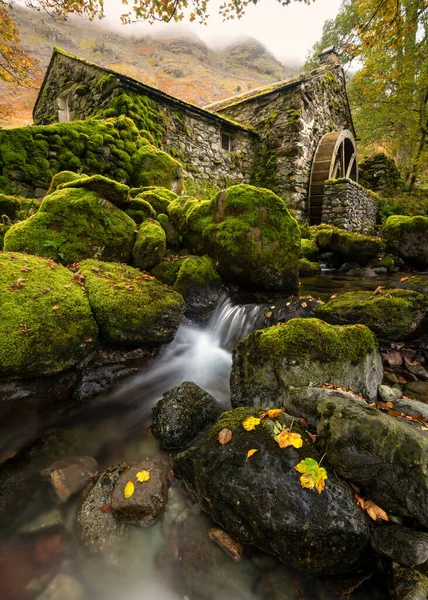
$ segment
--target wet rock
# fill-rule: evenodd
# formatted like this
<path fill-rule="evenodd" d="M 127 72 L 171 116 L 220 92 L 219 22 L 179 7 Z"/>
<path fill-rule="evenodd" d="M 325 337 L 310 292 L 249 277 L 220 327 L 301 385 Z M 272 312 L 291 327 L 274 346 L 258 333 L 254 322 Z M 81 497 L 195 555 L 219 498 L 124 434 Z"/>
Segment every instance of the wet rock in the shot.
<path fill-rule="evenodd" d="M 384 363 L 390 366 L 391 367 L 400 367 L 403 363 L 403 359 L 400 353 L 396 351 L 392 350 L 388 350 L 387 352 L 382 352 L 382 356 Z"/>
<path fill-rule="evenodd" d="M 404 361 L 407 370 L 418 378 L 419 380 L 428 381 L 428 372 L 418 361 L 412 360 L 405 356 Z"/>
<path fill-rule="evenodd" d="M 420 216 L 414 216 L 414 217 L 398 215 L 393 215 L 388 218 L 385 223 L 382 230 L 382 234 L 386 241 L 388 250 L 393 253 L 419 266 L 424 267 L 428 265 L 428 246 L 426 242 L 428 234 L 428 217 Z"/>
<path fill-rule="evenodd" d="M 426 533 L 397 525 L 383 525 L 375 528 L 371 541 L 373 548 L 378 552 L 390 558 L 401 565 L 409 567 L 420 565 L 428 560 L 428 533 Z"/>
<path fill-rule="evenodd" d="M 359 268 L 360 266 L 358 262 L 345 262 L 339 267 L 338 272 L 342 274 L 348 274 L 349 271 L 354 270 Z"/>
<path fill-rule="evenodd" d="M 83 492 L 78 511 L 76 523 L 76 529 L 77 537 L 83 548 L 91 555 L 102 554 L 108 564 L 116 564 L 127 542 L 128 532 L 126 525 L 117 520 L 109 510 L 109 505 L 111 506 L 113 490 L 116 483 L 124 471 L 129 467 L 125 463 L 111 467 L 100 473 L 90 481 Z"/>
<path fill-rule="evenodd" d="M 94 458 L 87 456 L 70 456 L 57 460 L 41 472 L 43 478 L 53 491 L 58 502 L 63 503 L 67 501 L 71 496 L 81 490 L 86 485 L 90 478 L 96 475 L 98 470 L 98 463 Z"/>
<path fill-rule="evenodd" d="M 164 448 L 169 449 L 183 448 L 191 444 L 196 437 L 214 423 L 221 413 L 221 408 L 214 398 L 193 382 L 184 382 L 184 383 L 164 394 L 153 410 L 153 419 L 152 432 Z"/>
<path fill-rule="evenodd" d="M 399 568 L 394 570 L 393 576 L 394 600 L 426 600 L 428 597 L 428 578 L 421 573 L 414 569 Z"/>
<path fill-rule="evenodd" d="M 195 492 L 203 509 L 239 543 L 252 545 L 275 556 L 287 564 L 302 571 L 320 574 L 347 572 L 359 563 L 367 546 L 370 530 L 367 517 L 356 503 L 352 489 L 336 477 L 333 470 L 326 465 L 328 476 L 325 489 L 320 493 L 313 489 L 303 489 L 295 466 L 307 456 L 319 461 L 321 456 L 310 438 L 298 422 L 283 413 L 275 421 L 289 428 L 293 420 L 293 432 L 301 434 L 304 443 L 301 448 L 280 448 L 273 436 L 273 421 L 265 420 L 249 432 L 241 425 L 248 416 L 258 416 L 261 410 L 244 407 L 224 413 L 200 445 L 178 454 L 174 461 L 174 470 Z M 232 430 L 232 439 L 223 447 L 218 441 L 218 434 L 224 428 Z M 247 451 L 252 448 L 259 450 L 247 460 Z"/>
<path fill-rule="evenodd" d="M 52 580 L 44 591 L 39 595 L 38 595 L 36 600 L 84 600 L 85 594 L 84 589 L 77 579 L 72 576 L 65 573 L 58 573 Z"/>
<path fill-rule="evenodd" d="M 402 289 L 407 289 L 412 290 L 424 294 L 428 294 L 428 277 L 420 276 L 413 276 L 409 277 L 405 277 L 393 286 Z"/>
<path fill-rule="evenodd" d="M 377 293 L 366 291 L 347 292 L 331 299 L 325 304 L 316 308 L 315 313 L 317 317 L 335 325 L 357 324 L 363 324 L 369 327 L 379 338 L 397 341 L 404 339 L 415 333 L 423 324 L 428 315 L 428 301 L 425 296 L 408 290 L 389 289 L 391 290 L 382 290 Z"/>
<path fill-rule="evenodd" d="M 360 267 L 353 269 L 349 270 L 346 274 L 349 276 L 351 276 L 363 278 L 375 278 L 378 276 L 377 272 L 372 269 L 368 267 Z"/>
<path fill-rule="evenodd" d="M 419 427 L 383 413 L 374 407 L 350 402 L 346 400 L 337 398 L 333 400 L 327 398 L 318 402 L 318 439 L 336 472 L 341 477 L 366 490 L 370 498 L 388 513 L 417 520 L 424 526 L 428 526 L 428 475 L 426 466 L 428 454 L 428 437 Z"/>
<path fill-rule="evenodd" d="M 59 509 L 55 507 L 38 515 L 32 520 L 24 524 L 18 529 L 18 533 L 24 535 L 29 535 L 38 534 L 45 531 L 62 527 L 63 523 L 62 517 Z"/>
<path fill-rule="evenodd" d="M 321 265 L 317 262 L 312 262 L 305 258 L 299 258 L 299 276 L 313 276 L 321 273 Z"/>
<path fill-rule="evenodd" d="M 399 389 L 395 388 L 385 385 L 381 385 L 378 390 L 380 398 L 384 402 L 394 402 L 402 397 L 402 393 Z"/>
<path fill-rule="evenodd" d="M 345 328 L 331 326 L 317 319 L 292 319 L 283 325 L 253 332 L 234 348 L 231 381 L 231 398 L 233 406 L 253 405 L 274 407 L 286 397 L 291 387 L 303 387 L 318 383 L 329 383 L 349 389 L 371 399 L 377 399 L 377 391 L 382 379 L 382 366 L 375 339 L 370 330 L 361 325 Z"/>
<path fill-rule="evenodd" d="M 263 305 L 258 313 L 255 324 L 254 329 L 262 329 L 280 323 L 284 323 L 294 318 L 310 318 L 314 317 L 314 308 L 323 302 L 310 296 L 302 296 L 298 298 L 288 298 L 279 300 L 275 300 L 269 304 Z"/>
<path fill-rule="evenodd" d="M 393 402 L 394 406 L 394 410 L 397 410 L 403 413 L 403 414 L 417 417 L 421 416 L 428 420 L 428 404 L 416 400 L 412 400 L 405 398 L 401 398 Z"/>
<path fill-rule="evenodd" d="M 418 381 L 406 383 L 404 390 L 404 395 L 417 400 L 421 402 L 428 403 L 428 381 Z"/>
<path fill-rule="evenodd" d="M 121 474 L 114 487 L 111 503 L 112 514 L 118 520 L 141 525 L 150 526 L 156 522 L 164 509 L 168 495 L 168 478 L 170 467 L 164 462 L 147 460 L 132 466 Z M 129 481 L 134 485 L 132 494 L 127 498 L 124 491 Z M 145 476 L 142 482 L 138 480 L 142 472 Z"/>
<path fill-rule="evenodd" d="M 346 231 L 332 226 L 323 225 L 317 228 L 317 232 L 316 241 L 321 250 L 330 250 L 344 261 L 353 261 L 357 262 L 361 265 L 380 254 L 385 248 L 385 244 L 383 240 L 377 237 L 369 236 Z"/>

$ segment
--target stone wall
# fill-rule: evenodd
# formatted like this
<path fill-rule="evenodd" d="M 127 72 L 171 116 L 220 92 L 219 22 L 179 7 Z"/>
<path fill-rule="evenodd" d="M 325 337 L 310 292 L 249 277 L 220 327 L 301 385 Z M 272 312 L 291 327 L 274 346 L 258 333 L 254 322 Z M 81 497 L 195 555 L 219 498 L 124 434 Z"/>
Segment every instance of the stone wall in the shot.
<path fill-rule="evenodd" d="M 330 180 L 325 183 L 322 218 L 322 222 L 350 231 L 370 234 L 376 223 L 378 211 L 377 195 L 353 181 L 349 179 L 341 179 L 337 180 Z"/>
<path fill-rule="evenodd" d="M 79 120 L 95 117 L 105 118 L 124 114 L 134 120 L 139 128 L 149 130 L 158 146 L 183 163 L 186 177 L 202 186 L 208 182 L 212 185 L 221 187 L 236 183 L 248 183 L 251 177 L 258 138 L 255 132 L 156 90 L 123 76 L 73 57 L 57 50 L 54 55 L 34 110 L 33 116 L 35 124 L 46 124 L 66 120 Z M 230 150 L 222 149 L 221 133 L 230 135 Z"/>
<path fill-rule="evenodd" d="M 253 124 L 261 139 L 259 158 L 262 165 L 258 170 L 256 162 L 255 182 L 270 188 L 287 200 L 290 206 L 294 209 L 299 220 L 305 220 L 308 215 L 308 193 L 310 173 L 316 148 L 322 136 L 328 132 L 346 129 L 353 131 L 352 121 L 347 98 L 343 71 L 340 66 L 323 65 L 309 76 L 296 81 L 274 93 L 264 94 L 239 102 L 218 111 L 221 115 L 226 115 L 240 122 Z"/>

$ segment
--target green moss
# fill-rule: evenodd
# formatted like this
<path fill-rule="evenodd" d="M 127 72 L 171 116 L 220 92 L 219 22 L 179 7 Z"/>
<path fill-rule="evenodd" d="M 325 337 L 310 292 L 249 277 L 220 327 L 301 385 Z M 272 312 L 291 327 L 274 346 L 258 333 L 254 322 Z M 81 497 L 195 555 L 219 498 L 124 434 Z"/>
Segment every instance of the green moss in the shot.
<path fill-rule="evenodd" d="M 392 270 L 395 265 L 395 262 L 392 256 L 388 255 L 387 255 L 368 261 L 367 266 L 370 267 L 381 267 L 385 268 L 389 270 Z"/>
<path fill-rule="evenodd" d="M 193 208 L 195 208 L 204 204 L 195 198 L 190 196 L 177 196 L 177 198 L 170 203 L 167 210 L 168 214 L 172 221 L 179 231 L 180 233 L 185 234 L 187 231 L 187 216 Z"/>
<path fill-rule="evenodd" d="M 18 198 L 13 196 L 10 196 L 0 193 L 0 218 L 3 216 L 7 216 L 9 219 L 14 220 L 17 218 L 19 210 L 20 210 L 21 206 L 20 202 Z"/>
<path fill-rule="evenodd" d="M 0 253 L 0 304 L 2 308 L 3 317 L 0 321 L 0 376 L 37 376 L 57 373 L 69 368 L 85 356 L 97 339 L 97 327 L 92 315 L 88 301 L 79 283 L 74 282 L 72 272 L 45 259 L 16 253 Z"/>
<path fill-rule="evenodd" d="M 128 266 L 114 263 L 105 263 L 94 260 L 84 260 L 80 266 L 80 271 L 85 277 L 85 284 L 91 306 L 102 334 L 105 339 L 111 342 L 130 345 L 146 343 L 163 343 L 171 340 L 184 312 L 184 302 L 180 295 L 148 277 L 136 269 Z"/>
<path fill-rule="evenodd" d="M 299 254 L 301 258 L 309 259 L 316 257 L 319 253 L 319 249 L 317 245 L 313 240 L 303 238 L 301 239 L 300 254 Z"/>
<path fill-rule="evenodd" d="M 94 175 L 90 177 L 86 176 L 61 184 L 58 189 L 68 189 L 83 188 L 98 193 L 103 198 L 108 200 L 117 206 L 128 205 L 129 194 L 130 190 L 128 186 L 101 175 Z"/>
<path fill-rule="evenodd" d="M 399 242 L 401 238 L 402 238 L 409 234 L 416 232 L 421 232 L 428 236 L 428 217 L 422 216 L 413 216 L 393 215 L 388 218 L 382 229 L 382 235 L 389 241 L 395 241 Z"/>
<path fill-rule="evenodd" d="M 349 361 L 353 363 L 361 362 L 366 356 L 377 348 L 377 341 L 372 332 L 365 325 L 339 326 L 333 326 L 313 317 L 306 319 L 292 319 L 284 324 L 253 332 L 243 343 L 249 351 L 248 362 L 252 363 L 251 354 L 255 352 L 255 358 L 260 362 L 260 355 L 290 360 L 297 360 L 303 357 L 308 357 L 320 362 L 343 361 Z"/>
<path fill-rule="evenodd" d="M 132 253 L 134 266 L 143 269 L 151 269 L 162 260 L 166 252 L 166 236 L 164 231 L 159 222 L 153 219 L 146 219 L 139 228 Z"/>
<path fill-rule="evenodd" d="M 55 191 L 63 184 L 71 182 L 88 177 L 88 176 L 84 174 L 80 174 L 70 171 L 62 171 L 53 176 L 47 194 L 49 194 Z"/>
<path fill-rule="evenodd" d="M 330 250 L 336 253 L 345 259 L 352 260 L 365 264 L 368 260 L 385 251 L 385 242 L 380 238 L 347 231 L 328 225 L 324 225 L 316 227 L 316 241 L 321 250 Z"/>
<path fill-rule="evenodd" d="M 178 197 L 175 193 L 168 189 L 160 187 L 151 187 L 151 188 L 140 192 L 136 197 L 143 200 L 147 201 L 152 206 L 155 211 L 155 215 L 163 214 L 167 214 L 169 204 Z"/>
<path fill-rule="evenodd" d="M 320 264 L 316 262 L 312 262 L 305 258 L 299 258 L 299 276 L 310 276 L 318 274 L 321 272 Z"/>
<path fill-rule="evenodd" d="M 108 88 L 109 84 L 113 83 L 116 79 L 114 75 L 111 73 L 112 74 L 107 74 L 100 78 L 97 82 L 95 88 L 97 92 L 101 92 L 102 93 Z"/>
<path fill-rule="evenodd" d="M 187 259 L 184 257 L 177 257 L 171 260 L 163 260 L 151 270 L 151 274 L 157 279 L 166 285 L 173 286 L 177 278 L 178 273 L 183 263 Z"/>
<path fill-rule="evenodd" d="M 4 237 L 6 233 L 11 226 L 10 224 L 6 223 L 0 223 L 0 250 L 2 250 L 4 245 Z"/>
<path fill-rule="evenodd" d="M 52 258 L 67 265 L 89 257 L 101 257 L 106 260 L 126 261 L 130 258 L 134 237 L 135 222 L 117 207 L 100 198 L 99 194 L 80 188 L 59 190 L 45 197 L 37 214 L 13 226 L 5 235 L 5 250 L 29 253 Z"/>
<path fill-rule="evenodd" d="M 134 220 L 138 225 L 142 223 L 145 219 L 149 218 L 156 219 L 156 213 L 152 206 L 146 201 L 139 197 L 135 199 L 130 201 L 127 205 L 125 210 L 126 214 Z"/>
<path fill-rule="evenodd" d="M 157 186 L 169 189 L 179 193 L 183 192 L 184 187 L 181 164 L 166 153 L 159 150 L 147 144 L 139 149 L 132 157 L 132 164 L 134 176 L 133 180 L 136 186 Z"/>
<path fill-rule="evenodd" d="M 189 294 L 189 288 L 193 288 L 196 286 L 207 285 L 220 282 L 220 278 L 216 270 L 214 262 L 207 256 L 190 256 L 184 259 L 177 275 L 174 285 L 174 289 L 187 299 Z"/>

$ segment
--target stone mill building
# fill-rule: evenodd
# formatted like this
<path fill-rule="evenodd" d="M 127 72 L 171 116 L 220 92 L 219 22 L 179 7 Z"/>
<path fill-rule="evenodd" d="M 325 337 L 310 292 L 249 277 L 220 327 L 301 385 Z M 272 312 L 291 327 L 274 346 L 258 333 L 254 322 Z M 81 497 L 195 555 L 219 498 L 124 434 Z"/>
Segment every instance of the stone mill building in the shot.
<path fill-rule="evenodd" d="M 202 107 L 196 106 L 121 74 L 85 61 L 55 49 L 35 105 L 33 115 L 35 125 L 95 118 L 101 109 L 107 108 L 114 98 L 125 93 L 140 97 L 147 108 L 147 118 L 144 127 L 154 136 L 159 147 L 182 162 L 185 176 L 201 184 L 208 183 L 222 187 L 236 183 L 250 183 L 271 189 L 284 198 L 298 219 L 312 223 L 329 222 L 348 229 L 363 230 L 375 221 L 377 208 L 372 195 L 358 185 L 358 166 L 354 127 L 346 90 L 344 73 L 334 49 L 330 48 L 320 56 L 320 66 L 314 71 Z M 132 118 L 132 113 L 128 114 L 124 103 L 123 113 Z"/>

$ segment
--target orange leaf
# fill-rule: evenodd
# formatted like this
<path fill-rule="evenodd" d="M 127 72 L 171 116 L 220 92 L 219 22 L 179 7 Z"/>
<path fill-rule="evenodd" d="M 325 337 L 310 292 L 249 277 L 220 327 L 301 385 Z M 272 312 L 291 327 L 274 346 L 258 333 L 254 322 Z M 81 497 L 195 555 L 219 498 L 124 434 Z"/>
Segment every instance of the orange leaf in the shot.
<path fill-rule="evenodd" d="M 218 439 L 220 444 L 223 445 L 227 444 L 232 438 L 232 431 L 226 428 L 225 428 L 220 431 L 218 435 Z"/>
<path fill-rule="evenodd" d="M 301 435 L 297 433 L 293 433 L 288 431 L 287 429 L 283 429 L 279 434 L 275 436 L 274 440 L 275 439 L 280 447 L 281 448 L 285 448 L 291 446 L 296 447 L 294 448 L 299 448 L 303 445 L 303 441 Z"/>
<path fill-rule="evenodd" d="M 250 449 L 247 453 L 247 457 L 246 461 L 257 452 L 258 452 L 258 449 Z"/>

